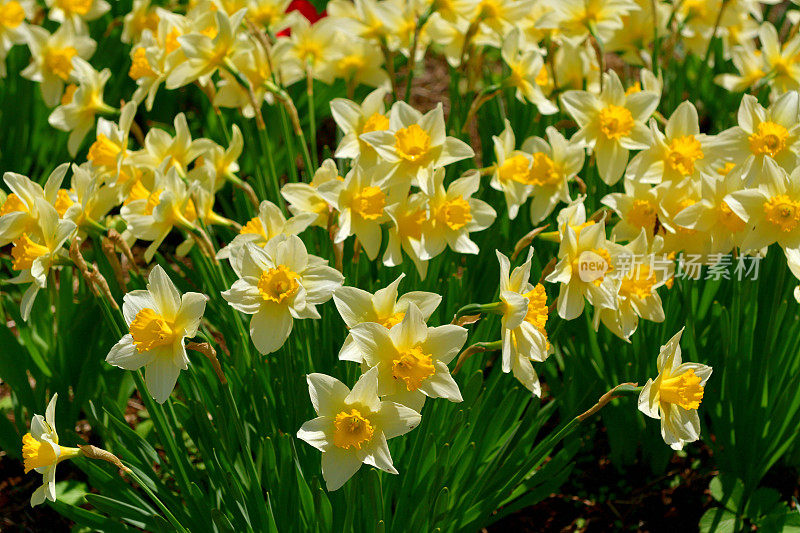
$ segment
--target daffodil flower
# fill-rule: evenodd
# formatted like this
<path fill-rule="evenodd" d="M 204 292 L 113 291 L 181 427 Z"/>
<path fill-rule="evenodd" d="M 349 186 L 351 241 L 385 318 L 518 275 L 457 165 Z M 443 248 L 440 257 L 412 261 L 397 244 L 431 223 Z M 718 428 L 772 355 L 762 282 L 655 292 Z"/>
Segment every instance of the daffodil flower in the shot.
<path fill-rule="evenodd" d="M 396 180 L 404 180 L 408 184 L 418 184 L 423 180 L 429 166 L 437 168 L 474 156 L 473 150 L 461 140 L 446 135 L 442 105 L 438 106 L 424 115 L 401 100 L 391 106 L 388 129 L 361 133 L 360 139 L 372 146 L 381 158 L 394 168 Z"/>
<path fill-rule="evenodd" d="M 638 405 L 640 410 L 649 417 L 661 420 L 661 433 L 664 440 L 674 450 L 681 450 L 686 443 L 698 440 L 700 433 L 700 421 L 697 411 L 703 398 L 706 383 L 712 372 L 711 367 L 697 363 L 682 363 L 680 344 L 683 328 L 668 343 L 662 346 L 657 360 L 658 374 L 655 380 L 649 379 L 640 393 Z"/>
<path fill-rule="evenodd" d="M 560 245 L 558 255 L 558 261 L 553 270 L 546 278 L 548 282 L 561 284 L 557 305 L 558 313 L 564 320 L 571 320 L 580 316 L 584 309 L 584 297 L 595 307 L 615 308 L 618 289 L 618 282 L 610 275 L 613 271 L 615 259 L 620 247 L 606 238 L 604 220 L 593 224 L 575 227 L 569 224 L 563 224 L 560 228 Z"/>
<path fill-rule="evenodd" d="M 253 315 L 250 322 L 250 335 L 257 349 L 263 354 L 275 352 L 284 344 L 291 332 L 294 319 L 320 318 L 316 305 L 326 302 L 343 282 L 342 274 L 328 266 L 326 261 L 316 256 L 308 254 L 302 240 L 295 235 L 279 235 L 269 241 L 263 248 L 249 242 L 235 250 L 230 259 L 231 265 L 239 278 L 230 289 L 221 294 L 233 308 L 246 314 Z"/>
<path fill-rule="evenodd" d="M 800 114 L 800 96 L 794 91 L 783 95 L 766 109 L 760 105 L 753 95 L 744 95 L 738 111 L 738 125 L 722 132 L 717 137 L 720 143 L 724 143 L 736 167 L 730 172 L 742 179 L 746 186 L 758 186 L 765 173 L 764 166 L 766 160 L 772 160 L 787 172 L 791 172 L 797 164 L 800 147 L 800 125 L 797 118 Z"/>
<path fill-rule="evenodd" d="M 96 42 L 89 37 L 87 29 L 76 26 L 73 21 L 67 20 L 52 35 L 40 26 L 31 26 L 28 35 L 28 43 L 31 53 L 32 60 L 29 66 L 22 71 L 21 75 L 29 80 L 40 83 L 43 99 L 48 106 L 53 107 L 57 105 L 64 91 L 65 84 L 70 81 L 73 73 L 72 58 L 77 56 L 87 60 L 96 50 Z"/>
<path fill-rule="evenodd" d="M 40 215 L 38 207 L 38 199 L 54 206 L 58 198 L 59 188 L 69 168 L 69 163 L 63 163 L 54 169 L 48 177 L 44 187 L 27 177 L 13 172 L 6 172 L 3 177 L 6 184 L 11 191 L 0 208 L 0 246 L 5 246 L 25 233 L 37 234 Z"/>
<path fill-rule="evenodd" d="M 776 242 L 785 250 L 800 249 L 800 169 L 795 169 L 790 176 L 773 160 L 765 160 L 761 180 L 761 184 L 758 188 L 735 191 L 726 196 L 724 200 L 738 217 L 746 223 L 747 230 L 740 244 L 741 248 L 746 251 L 760 250 Z"/>
<path fill-rule="evenodd" d="M 581 145 L 565 138 L 558 130 L 551 126 L 546 129 L 547 140 L 537 137 L 531 137 L 525 140 L 522 146 L 522 151 L 531 155 L 532 161 L 525 183 L 532 186 L 531 193 L 530 217 L 533 224 L 539 223 L 551 214 L 559 202 L 570 203 L 569 182 L 582 170 L 585 159 L 585 151 Z"/>
<path fill-rule="evenodd" d="M 712 174 L 711 168 L 726 156 L 725 152 L 715 145 L 715 138 L 700 133 L 697 111 L 691 102 L 683 101 L 669 119 L 664 134 L 659 130 L 655 120 L 651 119 L 650 126 L 652 137 L 652 146 L 636 155 L 631 161 L 626 175 L 635 181 L 657 185 L 663 181 L 679 182 L 685 179 L 697 179 L 700 174 Z"/>
<path fill-rule="evenodd" d="M 501 53 L 503 60 L 511 71 L 510 76 L 505 80 L 504 84 L 515 89 L 516 99 L 533 103 L 542 115 L 551 115 L 558 112 L 558 107 L 545 96 L 541 85 L 547 83 L 548 79 L 542 55 L 538 50 L 525 48 L 521 42 L 523 38 L 519 29 L 515 28 L 504 40 Z M 544 80 L 541 75 L 544 70 L 545 75 Z"/>
<path fill-rule="evenodd" d="M 347 99 L 337 98 L 331 101 L 330 106 L 333 118 L 339 128 L 344 134 L 335 152 L 335 157 L 352 159 L 359 158 L 362 163 L 375 160 L 377 155 L 370 145 L 360 138 L 361 134 L 377 131 L 384 131 L 390 129 L 390 121 L 385 110 L 384 99 L 388 91 L 382 87 L 368 94 L 360 105 Z"/>
<path fill-rule="evenodd" d="M 650 135 L 644 123 L 651 115 L 658 105 L 659 96 L 647 90 L 627 95 L 615 71 L 610 71 L 603 76 L 605 81 L 603 91 L 598 95 L 584 91 L 568 91 L 562 94 L 561 101 L 565 110 L 578 124 L 580 128 L 573 138 L 574 142 L 581 142 L 594 150 L 600 176 L 608 185 L 613 185 L 622 177 L 628 162 L 629 150 L 638 150 L 648 148 L 650 140 Z"/>
<path fill-rule="evenodd" d="M 178 65 L 168 76 L 166 80 L 166 88 L 172 89 L 186 85 L 199 78 L 206 78 L 225 65 L 225 61 L 232 54 L 237 41 L 236 33 L 241 25 L 247 11 L 243 9 L 229 17 L 221 9 L 214 12 L 216 25 L 214 38 L 203 33 L 192 33 L 178 37 L 181 48 L 186 57 L 186 61 Z"/>
<path fill-rule="evenodd" d="M 533 160 L 531 155 L 523 151 L 516 149 L 516 138 L 510 123 L 506 118 L 504 130 L 497 136 L 492 136 L 495 158 L 495 163 L 490 184 L 492 188 L 503 192 L 507 207 L 509 219 L 514 220 L 518 213 L 519 209 L 526 201 L 531 191 L 532 187 L 529 183 L 531 167 Z"/>
<path fill-rule="evenodd" d="M 188 368 L 188 360 L 183 339 L 194 337 L 199 327 L 208 298 L 205 294 L 190 292 L 181 295 L 162 267 L 158 265 L 149 273 L 147 290 L 136 290 L 126 294 L 123 300 L 123 314 L 129 331 L 108 353 L 105 361 L 113 366 L 134 371 L 145 367 L 145 380 L 149 392 L 157 402 L 164 403 L 175 387 L 180 371 Z"/>
<path fill-rule="evenodd" d="M 623 183 L 624 193 L 611 193 L 602 198 L 601 203 L 610 208 L 619 216 L 619 220 L 612 229 L 612 238 L 616 241 L 628 241 L 637 237 L 643 229 L 649 237 L 654 236 L 658 228 L 659 199 L 658 191 L 649 184 L 626 179 Z"/>
<path fill-rule="evenodd" d="M 420 311 L 424 322 L 428 320 L 441 301 L 442 297 L 434 293 L 419 291 L 410 292 L 398 297 L 398 288 L 400 281 L 406 276 L 402 273 L 398 278 L 386 287 L 379 290 L 373 294 L 355 287 L 344 286 L 337 289 L 333 295 L 334 302 L 348 329 L 367 322 L 373 322 L 381 325 L 388 329 L 401 322 L 405 316 L 410 304 L 415 304 Z M 363 355 L 359 352 L 352 335 L 349 333 L 339 353 L 339 359 L 363 363 Z"/>
<path fill-rule="evenodd" d="M 420 423 L 421 418 L 418 412 L 394 402 L 381 400 L 378 395 L 378 369 L 371 369 L 363 374 L 351 390 L 339 380 L 327 375 L 316 373 L 307 375 L 310 396 L 317 417 L 304 423 L 296 436 L 322 452 L 322 473 L 329 491 L 337 490 L 358 471 L 362 464 L 367 464 L 389 473 L 397 474 L 386 441 L 409 432 Z"/>
<path fill-rule="evenodd" d="M 422 313 L 414 303 L 409 303 L 402 320 L 388 329 L 383 325 L 372 322 L 359 323 L 350 330 L 355 346 L 363 358 L 363 365 L 367 367 L 377 367 L 378 385 L 378 394 L 417 410 L 421 409 L 426 397 L 445 398 L 455 402 L 462 401 L 460 390 L 450 374 L 448 365 L 464 345 L 467 337 L 467 330 L 457 325 L 445 325 L 437 327 L 427 327 Z"/>
<path fill-rule="evenodd" d="M 501 336 L 502 346 L 502 369 L 504 373 L 512 373 L 517 380 L 536 397 L 541 396 L 541 385 L 531 362 L 544 362 L 552 351 L 545 329 L 548 314 L 547 295 L 542 284 L 532 285 L 529 281 L 533 248 L 530 248 L 526 262 L 511 272 L 509 259 L 499 251 L 495 251 L 500 264 L 500 299 L 503 303 Z"/>
<path fill-rule="evenodd" d="M 391 203 L 388 185 L 393 173 L 386 164 L 369 167 L 356 166 L 348 173 L 343 182 L 330 181 L 322 185 L 318 190 L 321 196 L 338 211 L 338 230 L 334 236 L 334 242 L 338 243 L 342 242 L 352 235 L 356 236 L 371 260 L 376 258 L 380 248 L 382 237 L 381 224 L 388 219 L 384 208 Z M 391 193 L 392 197 L 400 195 L 401 191 L 395 188 Z"/>
<path fill-rule="evenodd" d="M 338 202 L 338 197 L 335 192 L 330 196 L 332 200 L 336 200 L 332 206 L 319 191 L 331 190 L 337 192 L 343 180 L 339 175 L 335 162 L 331 159 L 326 159 L 315 172 L 310 183 L 287 183 L 281 189 L 281 195 L 289 204 L 289 209 L 295 216 L 304 213 L 312 213 L 317 216 L 312 225 L 327 228 L 332 211 Z"/>
<path fill-rule="evenodd" d="M 99 73 L 93 69 L 89 63 L 79 57 L 73 57 L 72 61 L 73 65 L 73 76 L 79 86 L 70 94 L 65 94 L 61 105 L 56 108 L 48 118 L 50 125 L 59 130 L 69 132 L 68 147 L 70 154 L 74 157 L 87 133 L 95 126 L 95 118 L 98 113 L 114 111 L 103 100 L 103 94 L 105 85 L 111 76 L 110 69 L 105 69 Z"/>
<path fill-rule="evenodd" d="M 315 221 L 317 217 L 316 213 L 302 212 L 293 217 L 286 219 L 278 206 L 267 200 L 260 203 L 258 216 L 254 217 L 242 226 L 239 234 L 226 246 L 217 253 L 217 259 L 226 259 L 230 257 L 234 249 L 247 243 L 253 243 L 263 247 L 272 238 L 281 234 L 296 235 L 302 232 Z"/>
<path fill-rule="evenodd" d="M 175 132 L 174 138 L 165 131 L 157 128 L 150 129 L 145 137 L 144 147 L 140 150 L 132 153 L 130 157 L 130 163 L 151 170 L 156 170 L 168 160 L 171 167 L 175 167 L 182 177 L 187 174 L 189 164 L 214 146 L 213 140 L 205 139 L 192 139 L 186 118 L 183 113 L 178 113 L 173 121 Z"/>
<path fill-rule="evenodd" d="M 396 266 L 402 264 L 403 260 L 402 253 L 405 252 L 413 262 L 422 280 L 426 278 L 428 259 L 422 259 L 424 232 L 429 223 L 428 201 L 422 193 L 415 193 L 387 207 L 386 212 L 391 222 L 387 229 L 388 237 L 387 246 L 383 258 L 384 266 Z"/>
<path fill-rule="evenodd" d="M 429 221 L 423 228 L 422 259 L 427 260 L 436 256 L 448 246 L 455 252 L 466 254 L 478 254 L 479 248 L 469 237 L 470 233 L 485 230 L 495 221 L 496 213 L 488 203 L 472 197 L 480 188 L 480 176 L 478 170 L 467 171 L 463 176 L 451 182 L 446 190 L 443 183 L 445 172 L 443 168 L 430 171 L 421 184 L 422 193 L 428 201 Z"/>
<path fill-rule="evenodd" d="M 594 326 L 597 331 L 600 321 L 613 333 L 627 342 L 638 327 L 640 317 L 653 322 L 663 322 L 665 318 L 662 302 L 657 290 L 674 276 L 674 267 L 672 263 L 660 264 L 656 261 L 665 261 L 657 256 L 663 245 L 663 239 L 656 235 L 651 241 L 643 228 L 637 237 L 623 247 L 618 256 L 617 263 L 618 270 L 615 274 L 619 280 L 619 289 L 617 295 L 617 304 L 614 309 L 606 308 L 595 309 Z"/>
<path fill-rule="evenodd" d="M 43 199 L 37 199 L 38 225 L 36 230 L 31 232 L 24 232 L 14 241 L 11 253 L 12 259 L 12 268 L 20 272 L 17 276 L 9 280 L 10 283 L 19 284 L 30 283 L 22 297 L 20 306 L 23 320 L 28 320 L 36 296 L 39 290 L 46 287 L 48 274 L 53 263 L 67 258 L 67 252 L 63 248 L 64 244 L 75 234 L 76 224 L 70 220 L 60 220 L 56 209 Z"/>
<path fill-rule="evenodd" d="M 80 449 L 60 446 L 55 421 L 55 409 L 58 396 L 57 392 L 51 399 L 47 407 L 44 417 L 37 414 L 32 418 L 30 431 L 23 436 L 22 441 L 23 446 L 22 451 L 24 462 L 24 471 L 27 475 L 32 469 L 43 476 L 43 483 L 31 496 L 31 507 L 43 503 L 45 499 L 55 502 L 56 498 L 55 476 L 57 464 L 63 461 L 80 455 Z"/>
<path fill-rule="evenodd" d="M 72 21 L 79 24 L 85 21 L 91 21 L 99 18 L 110 10 L 110 4 L 104 0 L 46 0 L 48 11 L 48 18 L 56 22 L 63 23 L 68 20 Z"/>

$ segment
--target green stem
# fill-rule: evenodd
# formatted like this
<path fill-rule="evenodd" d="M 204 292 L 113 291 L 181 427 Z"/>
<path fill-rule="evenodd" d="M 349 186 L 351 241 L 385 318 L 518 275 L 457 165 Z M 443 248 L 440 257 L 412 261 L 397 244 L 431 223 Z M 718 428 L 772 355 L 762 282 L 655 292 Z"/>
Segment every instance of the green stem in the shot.
<path fill-rule="evenodd" d="M 140 477 L 136 474 L 134 470 L 130 469 L 128 475 L 142 488 L 161 511 L 169 522 L 175 527 L 177 531 L 188 533 L 188 530 L 183 526 L 166 506 L 148 486 L 147 484 L 142 481 Z"/>

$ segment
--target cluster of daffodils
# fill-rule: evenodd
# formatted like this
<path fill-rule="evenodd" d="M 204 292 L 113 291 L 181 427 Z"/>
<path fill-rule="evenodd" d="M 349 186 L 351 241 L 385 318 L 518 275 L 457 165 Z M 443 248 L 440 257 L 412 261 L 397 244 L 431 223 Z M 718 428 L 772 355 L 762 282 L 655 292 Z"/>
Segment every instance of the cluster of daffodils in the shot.
<path fill-rule="evenodd" d="M 727 254 L 762 257 L 773 243 L 783 250 L 790 270 L 800 279 L 800 53 L 797 10 L 786 17 L 793 29 L 781 44 L 778 29 L 761 18 L 763 0 L 356 0 L 330 0 L 324 13 L 293 8 L 288 0 L 194 0 L 168 8 L 138 0 L 121 21 L 121 40 L 129 49 L 131 95 L 116 109 L 103 100 L 112 71 L 95 69 L 90 62 L 97 46 L 90 29 L 109 19 L 110 4 L 102 0 L 47 0 L 45 9 L 31 0 L 0 0 L 0 76 L 12 45 L 27 45 L 31 61 L 20 75 L 38 84 L 52 127 L 69 134 L 67 145 L 74 162 L 61 164 L 47 178 L 5 173 L 8 193 L 0 205 L 0 246 L 10 246 L 11 283 L 23 285 L 20 316 L 29 319 L 37 293 L 58 278 L 54 271 L 75 262 L 88 281 L 103 278 L 82 261 L 81 242 L 104 239 L 123 250 L 126 266 L 196 259 L 218 272 L 226 290 L 180 293 L 162 265 L 151 268 L 146 289 L 129 291 L 117 256 L 125 331 L 106 357 L 109 365 L 136 372 L 143 368 L 146 390 L 159 403 L 167 402 L 200 339 L 209 339 L 205 303 L 218 298 L 224 311 L 248 315 L 250 340 L 264 358 L 281 350 L 290 339 L 295 320 L 318 319 L 331 299 L 347 331 L 338 359 L 359 365 L 362 374 L 352 389 L 330 376 L 313 372 L 306 377 L 316 417 L 302 425 L 296 436 L 322 452 L 322 472 L 329 490 L 339 489 L 364 463 L 397 474 L 386 441 L 415 429 L 427 398 L 463 399 L 449 368 L 467 342 L 466 322 L 429 326 L 442 297 L 426 291 L 398 292 L 404 275 L 373 293 L 346 284 L 342 259 L 345 240 L 385 267 L 401 266 L 407 257 L 423 280 L 431 260 L 443 253 L 480 254 L 471 234 L 489 229 L 498 212 L 479 197 L 491 187 L 504 195 L 508 219 L 515 220 L 526 203 L 532 230 L 516 249 L 528 258 L 518 267 L 499 249 L 498 302 L 463 307 L 501 315 L 499 341 L 501 367 L 537 398 L 543 390 L 535 368 L 555 351 L 546 329 L 552 313 L 567 321 L 592 312 L 591 321 L 628 342 L 642 320 L 665 321 L 659 290 L 671 288 L 682 253 L 697 256 L 702 265 L 715 266 Z M 702 134 L 695 104 L 685 100 L 667 120 L 657 111 L 664 88 L 655 51 L 709 57 L 714 39 L 722 39 L 722 60 L 731 60 L 738 71 L 716 79 L 730 90 L 768 88 L 770 104 L 765 108 L 751 94 L 742 97 L 735 128 Z M 661 421 L 663 440 L 676 449 L 700 437 L 698 410 L 711 368 L 680 361 L 679 333 L 660 350 L 658 377 L 643 386 L 638 408 Z M 515 135 L 512 116 L 493 135 L 493 163 L 480 169 L 475 149 L 455 135 L 469 131 L 481 106 L 505 93 L 535 108 L 538 117 L 559 115 L 542 137 Z M 253 121 L 261 142 L 245 147 L 244 128 L 226 126 L 224 143 L 193 134 L 186 115 L 179 112 L 171 125 L 141 125 L 162 91 L 199 90 L 219 116 Z M 26 471 L 36 468 L 46 480 L 31 502 L 53 501 L 55 464 L 80 452 L 59 446 L 53 420 L 54 398 L 46 418 L 36 417 L 23 441 Z M 424 112 L 407 103 L 417 71 L 431 55 L 449 66 L 454 88 L 473 99 L 465 121 L 440 103 Z M 319 164 L 314 116 L 306 132 L 289 88 L 301 83 L 313 109 L 314 87 L 324 84 L 346 96 L 333 99 L 329 107 L 339 135 L 331 157 Z M 265 123 L 263 106 L 277 106 L 304 157 L 301 165 L 289 161 L 291 178 L 275 175 L 272 146 L 280 141 L 275 125 Z M 259 198 L 238 164 L 241 155 L 260 150 L 256 162 L 271 169 L 269 198 Z M 245 220 L 231 220 L 217 212 L 216 199 L 233 189 L 252 204 Z M 558 242 L 558 249 L 534 284 L 534 238 Z M 586 193 L 597 186 L 618 188 L 601 199 L 604 209 L 587 214 Z M 640 73 L 630 81 L 605 65 L 609 51 Z M 306 243 L 330 238 L 334 261 L 309 253 Z"/>

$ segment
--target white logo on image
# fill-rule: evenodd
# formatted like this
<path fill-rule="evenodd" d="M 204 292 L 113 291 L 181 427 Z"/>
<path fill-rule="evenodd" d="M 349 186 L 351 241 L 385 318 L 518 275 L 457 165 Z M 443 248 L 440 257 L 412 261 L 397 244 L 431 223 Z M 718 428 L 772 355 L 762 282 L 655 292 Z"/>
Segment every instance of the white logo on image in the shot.
<path fill-rule="evenodd" d="M 583 251 L 578 258 L 578 273 L 579 277 L 582 281 L 587 283 L 602 279 L 609 269 L 609 265 L 604 257 L 592 251 Z"/>

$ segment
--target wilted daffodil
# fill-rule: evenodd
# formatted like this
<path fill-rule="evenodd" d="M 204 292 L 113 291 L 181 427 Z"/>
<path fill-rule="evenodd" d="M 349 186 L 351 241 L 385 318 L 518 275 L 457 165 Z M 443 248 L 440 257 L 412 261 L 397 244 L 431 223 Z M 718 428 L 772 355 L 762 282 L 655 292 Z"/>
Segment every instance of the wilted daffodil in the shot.
<path fill-rule="evenodd" d="M 174 388 L 181 370 L 186 370 L 189 362 L 184 345 L 184 339 L 194 337 L 199 327 L 208 298 L 205 294 L 190 292 L 181 295 L 162 267 L 158 265 L 149 273 L 147 290 L 136 290 L 124 295 L 123 314 L 129 330 L 109 352 L 105 360 L 113 366 L 134 371 L 144 367 L 148 391 L 157 402 L 164 403 Z"/>
<path fill-rule="evenodd" d="M 680 347 L 679 343 L 683 330 L 682 328 L 666 345 L 662 346 L 657 361 L 659 373 L 655 380 L 649 379 L 642 389 L 639 398 L 639 409 L 648 416 L 661 420 L 661 434 L 667 444 L 676 451 L 682 449 L 685 443 L 698 440 L 700 433 L 700 421 L 697 411 L 703 398 L 705 385 L 712 372 L 711 367 L 697 363 L 682 363 Z"/>
<path fill-rule="evenodd" d="M 32 418 L 30 432 L 25 434 L 22 439 L 23 448 L 24 470 L 26 474 L 33 470 L 43 475 L 43 484 L 31 495 L 31 506 L 39 505 L 47 499 L 56 502 L 55 474 L 57 464 L 62 461 L 76 457 L 82 452 L 77 448 L 60 446 L 55 421 L 55 409 L 58 396 L 56 392 L 50 400 L 44 417 L 37 414 Z"/>
<path fill-rule="evenodd" d="M 566 111 L 578 124 L 580 128 L 572 140 L 584 143 L 595 151 L 599 175 L 607 184 L 613 185 L 622 177 L 628 163 L 629 150 L 638 150 L 648 148 L 650 140 L 650 133 L 644 123 L 658 106 L 659 96 L 651 91 L 641 91 L 627 95 L 615 71 L 609 71 L 604 77 L 604 88 L 600 95 L 584 91 L 567 91 L 561 97 L 562 104 Z"/>
<path fill-rule="evenodd" d="M 364 366 L 378 368 L 378 394 L 419 411 L 427 397 L 444 398 L 457 402 L 462 401 L 460 390 L 450 374 L 448 365 L 466 342 L 467 330 L 459 326 L 449 324 L 437 327 L 428 327 L 419 308 L 410 302 L 401 321 L 388 329 L 383 325 L 372 322 L 361 323 L 350 330 L 357 349 L 363 357 Z"/>
<path fill-rule="evenodd" d="M 441 301 L 442 297 L 434 293 L 419 291 L 410 292 L 398 297 L 398 288 L 400 281 L 406 276 L 402 273 L 398 278 L 386 287 L 379 290 L 373 294 L 355 287 L 344 286 L 337 289 L 333 296 L 334 302 L 348 329 L 351 329 L 359 324 L 367 322 L 373 322 L 389 328 L 401 322 L 405 316 L 410 304 L 414 304 L 421 311 L 423 320 L 427 321 Z M 357 362 L 363 362 L 363 356 L 358 350 L 351 335 L 349 333 L 339 353 L 339 359 Z"/>
<path fill-rule="evenodd" d="M 230 289 L 221 294 L 233 308 L 246 314 L 253 315 L 250 322 L 250 332 L 253 342 L 261 354 L 276 352 L 285 342 L 291 332 L 294 319 L 321 318 L 315 306 L 330 299 L 335 289 L 343 284 L 343 275 L 327 265 L 327 261 L 307 253 L 304 243 L 295 235 L 279 235 L 269 241 L 263 248 L 251 243 L 235 249 L 230 258 L 231 265 L 239 278 Z"/>
<path fill-rule="evenodd" d="M 389 473 L 396 474 L 387 444 L 388 439 L 408 433 L 420 423 L 421 418 L 418 412 L 394 402 L 381 400 L 378 396 L 378 368 L 373 368 L 362 375 L 352 390 L 338 380 L 330 376 L 317 373 L 307 375 L 310 396 L 317 417 L 304 423 L 297 433 L 298 438 L 305 441 L 322 452 L 322 473 L 329 491 L 338 490 L 364 463 Z"/>
<path fill-rule="evenodd" d="M 546 360 L 552 350 L 546 334 L 545 327 L 548 316 L 547 294 L 542 284 L 532 285 L 529 281 L 533 248 L 531 248 L 525 263 L 511 271 L 509 259 L 500 252 L 496 252 L 500 265 L 500 299 L 502 303 L 502 369 L 504 373 L 512 372 L 515 378 L 536 396 L 541 396 L 541 388 L 538 377 L 532 365 L 532 361 L 541 362 Z"/>

